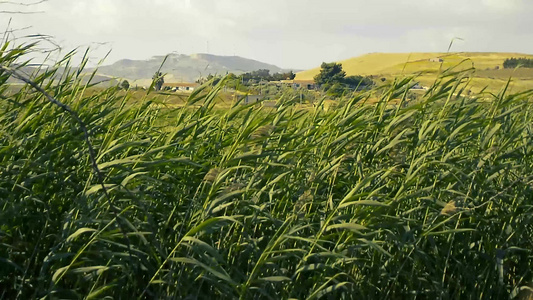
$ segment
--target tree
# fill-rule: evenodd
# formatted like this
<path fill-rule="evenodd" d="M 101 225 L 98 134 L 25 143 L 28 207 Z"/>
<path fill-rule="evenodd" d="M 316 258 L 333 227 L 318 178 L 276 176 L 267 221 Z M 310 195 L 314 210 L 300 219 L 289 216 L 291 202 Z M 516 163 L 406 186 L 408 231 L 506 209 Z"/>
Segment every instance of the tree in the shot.
<path fill-rule="evenodd" d="M 364 77 L 356 75 L 357 76 L 348 76 L 344 78 L 343 82 L 345 85 L 351 89 L 358 89 L 367 87 L 372 85 L 373 81 L 368 77 Z"/>
<path fill-rule="evenodd" d="M 293 80 L 295 77 L 297 75 L 292 72 L 294 71 L 288 71 L 290 72 L 282 73 L 275 73 L 267 79 L 270 81 L 275 80 L 273 81 L 289 80 Z"/>
<path fill-rule="evenodd" d="M 129 82 L 127 80 L 123 80 L 120 85 L 120 88 L 126 90 L 128 90 L 130 86 Z"/>
<path fill-rule="evenodd" d="M 328 88 L 326 91 L 327 95 L 329 96 L 338 98 L 343 96 L 349 91 L 342 83 L 336 82 L 337 83 L 327 84 Z"/>
<path fill-rule="evenodd" d="M 286 73 L 285 74 L 287 79 L 292 80 L 296 77 L 296 74 L 291 70 L 290 72 Z"/>
<path fill-rule="evenodd" d="M 211 74 L 209 74 L 206 78 L 207 82 L 211 82 L 211 85 L 214 86 L 219 83 L 222 78 L 222 76 L 214 76 Z"/>
<path fill-rule="evenodd" d="M 156 72 L 152 78 L 152 79 L 154 83 L 154 87 L 156 91 L 162 90 L 161 89 L 164 83 L 164 75 L 160 72 Z"/>
<path fill-rule="evenodd" d="M 320 73 L 315 76 L 314 79 L 316 84 L 321 85 L 330 86 L 336 83 L 342 83 L 347 73 L 342 69 L 342 64 L 333 62 L 334 63 L 328 63 L 322 62 Z"/>
<path fill-rule="evenodd" d="M 357 76 L 347 76 L 340 63 L 322 63 L 320 73 L 314 77 L 315 83 L 321 86 L 321 87 L 329 96 L 336 97 L 342 97 L 343 95 L 347 95 L 351 93 L 355 90 L 364 89 L 374 84 L 370 77 Z"/>
<path fill-rule="evenodd" d="M 506 68 L 513 68 L 520 67 L 529 68 L 533 68 L 533 59 L 523 58 L 509 58 L 504 60 L 503 67 Z"/>
<path fill-rule="evenodd" d="M 252 71 L 251 75 L 253 79 L 260 80 L 265 79 L 266 81 L 269 77 L 270 79 L 270 71 L 267 69 L 258 69 L 260 70 Z"/>

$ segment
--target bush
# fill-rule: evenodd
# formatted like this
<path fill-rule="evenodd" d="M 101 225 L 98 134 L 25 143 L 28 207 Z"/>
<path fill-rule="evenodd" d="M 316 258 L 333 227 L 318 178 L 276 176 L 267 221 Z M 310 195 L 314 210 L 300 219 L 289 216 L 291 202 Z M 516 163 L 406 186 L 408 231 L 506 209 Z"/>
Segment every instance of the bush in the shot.
<path fill-rule="evenodd" d="M 130 87 L 130 85 L 128 81 L 127 80 L 123 80 L 120 85 L 120 88 L 126 90 L 128 90 Z"/>
<path fill-rule="evenodd" d="M 520 67 L 529 68 L 533 68 L 533 59 L 523 58 L 509 58 L 504 61 L 503 66 L 505 68 L 513 68 Z"/>

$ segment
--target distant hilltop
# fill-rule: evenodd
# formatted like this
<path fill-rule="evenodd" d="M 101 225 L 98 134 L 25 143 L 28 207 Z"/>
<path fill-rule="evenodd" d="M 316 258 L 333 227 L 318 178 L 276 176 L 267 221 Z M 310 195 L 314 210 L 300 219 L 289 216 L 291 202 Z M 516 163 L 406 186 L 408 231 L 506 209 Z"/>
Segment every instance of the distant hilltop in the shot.
<path fill-rule="evenodd" d="M 166 73 L 165 82 L 194 82 L 200 77 L 205 77 L 210 74 L 215 75 L 224 75 L 228 73 L 240 74 L 266 68 L 271 74 L 287 72 L 295 69 L 284 69 L 274 65 L 258 61 L 237 56 L 221 56 L 202 53 L 189 55 L 177 54 L 169 54 L 161 70 L 162 73 Z M 149 85 L 155 72 L 160 68 L 165 56 L 155 56 L 150 59 L 144 60 L 134 60 L 126 59 L 120 60 L 110 65 L 98 67 L 98 74 L 127 79 L 133 84 L 144 85 Z"/>
<path fill-rule="evenodd" d="M 340 61 L 348 76 L 353 75 L 362 75 L 366 76 L 375 75 L 391 75 L 410 74 L 422 72 L 431 73 L 437 72 L 441 66 L 446 67 L 450 67 L 458 64 L 466 60 L 473 63 L 476 69 L 482 70 L 502 68 L 505 59 L 513 57 L 518 57 L 533 58 L 533 55 L 517 53 L 481 52 L 457 52 L 455 53 L 372 53 Z M 296 79 L 306 80 L 311 79 L 320 72 L 320 67 L 300 72 L 296 74 Z"/>

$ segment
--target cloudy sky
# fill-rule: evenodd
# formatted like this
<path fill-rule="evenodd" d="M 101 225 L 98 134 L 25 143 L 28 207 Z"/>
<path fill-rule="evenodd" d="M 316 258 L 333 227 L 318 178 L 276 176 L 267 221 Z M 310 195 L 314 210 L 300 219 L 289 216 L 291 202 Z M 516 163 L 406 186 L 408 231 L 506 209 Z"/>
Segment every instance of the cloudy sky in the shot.
<path fill-rule="evenodd" d="M 281 67 L 304 69 L 315 67 L 323 61 L 335 61 L 371 52 L 415 52 L 446 51 L 451 40 L 455 37 L 464 39 L 454 42 L 452 51 L 496 51 L 533 53 L 533 0 L 241 0 L 50 0 L 34 6 L 19 6 L 0 0 L 0 11 L 43 11 L 35 14 L 0 14 L 0 28 L 6 28 L 11 17 L 10 28 L 32 27 L 12 34 L 17 38 L 36 33 L 49 35 L 65 49 L 91 46 L 94 57 L 102 57 L 108 50 L 113 49 L 105 62 L 110 63 L 123 58 L 140 59 L 173 52 L 181 54 L 204 53 L 241 56 L 275 64 Z M 18 2 L 31 3 L 39 0 L 19 0 Z"/>

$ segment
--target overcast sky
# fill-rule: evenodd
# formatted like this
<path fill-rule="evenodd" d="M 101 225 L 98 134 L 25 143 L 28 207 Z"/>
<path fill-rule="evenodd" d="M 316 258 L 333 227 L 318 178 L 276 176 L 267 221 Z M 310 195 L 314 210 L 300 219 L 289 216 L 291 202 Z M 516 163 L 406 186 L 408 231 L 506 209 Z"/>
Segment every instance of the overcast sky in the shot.
<path fill-rule="evenodd" d="M 455 42 L 451 51 L 496 51 L 533 53 L 533 0 L 50 0 L 36 6 L 26 7 L 7 4 L 0 0 L 0 10 L 43 11 L 37 14 L 0 14 L 0 25 L 4 29 L 12 16 L 11 28 L 33 27 L 13 33 L 18 37 L 35 33 L 50 35 L 67 50 L 79 46 L 92 46 L 94 57 L 101 57 L 111 48 L 111 53 L 105 62 L 110 63 L 123 58 L 142 59 L 173 52 L 182 54 L 205 53 L 242 56 L 288 68 L 306 69 L 318 66 L 322 61 L 335 61 L 371 52 L 415 52 L 446 51 L 451 40 L 456 36 L 464 40 Z M 26 3 L 38 0 L 21 0 Z"/>

